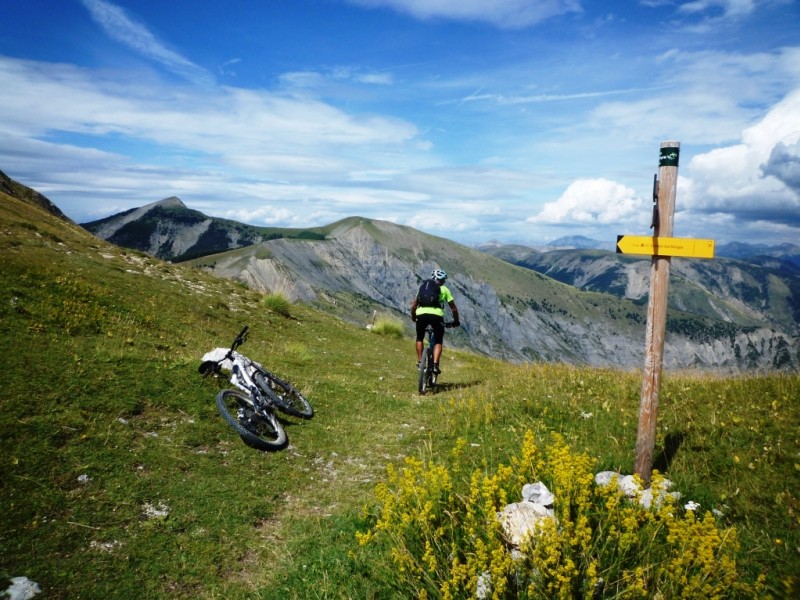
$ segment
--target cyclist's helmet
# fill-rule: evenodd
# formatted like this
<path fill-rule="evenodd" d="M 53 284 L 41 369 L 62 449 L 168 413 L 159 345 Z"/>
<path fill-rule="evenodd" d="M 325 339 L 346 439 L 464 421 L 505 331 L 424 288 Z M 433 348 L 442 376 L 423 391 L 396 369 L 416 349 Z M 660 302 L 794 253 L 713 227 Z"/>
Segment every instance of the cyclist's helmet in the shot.
<path fill-rule="evenodd" d="M 444 282 L 447 278 L 447 274 L 444 270 L 438 269 L 434 270 L 433 270 L 431 274 L 431 278 L 439 281 Z"/>

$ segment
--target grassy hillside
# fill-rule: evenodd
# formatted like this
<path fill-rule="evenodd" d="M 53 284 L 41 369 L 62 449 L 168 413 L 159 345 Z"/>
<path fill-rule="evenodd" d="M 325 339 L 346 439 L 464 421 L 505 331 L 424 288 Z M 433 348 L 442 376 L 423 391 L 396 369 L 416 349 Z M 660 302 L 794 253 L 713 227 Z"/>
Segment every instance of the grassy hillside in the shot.
<path fill-rule="evenodd" d="M 493 357 L 511 360 L 557 360 L 581 364 L 608 365 L 631 365 L 630 340 L 639 338 L 646 308 L 628 300 L 578 290 L 528 269 L 521 268 L 452 241 L 389 222 L 353 217 L 325 227 L 326 240 L 276 240 L 211 256 L 187 263 L 222 277 L 236 279 L 257 290 L 279 290 L 351 322 L 364 323 L 376 309 L 395 312 L 399 317 L 408 314 L 408 308 L 421 280 L 434 266 L 450 273 L 448 284 L 456 299 L 463 326 L 449 337 L 454 347 L 469 348 Z M 412 323 L 405 318 L 409 336 Z"/>
<path fill-rule="evenodd" d="M 406 455 L 446 460 L 458 439 L 467 440 L 470 465 L 491 470 L 509 458 L 529 430 L 542 441 L 555 430 L 577 451 L 586 452 L 598 468 L 631 472 L 638 406 L 639 373 L 541 364 L 514 366 L 463 352 L 445 351 L 441 388 L 433 395 L 418 397 L 411 341 L 376 334 L 296 304 L 287 316 L 270 312 L 261 295 L 235 283 L 109 245 L 27 203 L 0 194 L 0 349 L 5 358 L 0 401 L 0 578 L 26 576 L 40 584 L 44 598 L 407 598 L 388 556 L 378 548 L 359 547 L 354 534 L 369 524 L 363 508 L 376 505 L 374 488 Z M 800 571 L 800 377 L 793 375 L 723 379 L 667 372 L 662 390 L 658 464 L 686 497 L 723 512 L 722 525 L 736 527 L 742 544 L 738 570 L 751 581 L 764 572 L 773 597 L 788 593 L 785 582 Z M 315 405 L 313 421 L 286 420 L 290 447 L 278 453 L 261 453 L 246 447 L 218 415 L 212 399 L 222 383 L 202 379 L 196 371 L 201 355 L 215 346 L 226 346 L 243 324 L 250 324 L 251 337 L 241 350 L 296 384 Z"/>

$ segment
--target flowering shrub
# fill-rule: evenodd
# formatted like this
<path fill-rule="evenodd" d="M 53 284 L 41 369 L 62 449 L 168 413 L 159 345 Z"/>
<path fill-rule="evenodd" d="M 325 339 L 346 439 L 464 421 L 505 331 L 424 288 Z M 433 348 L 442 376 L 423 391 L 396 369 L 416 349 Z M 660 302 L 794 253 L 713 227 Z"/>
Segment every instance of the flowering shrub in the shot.
<path fill-rule="evenodd" d="M 677 506 L 672 495 L 662 494 L 663 501 L 648 509 L 623 494 L 617 485 L 596 485 L 593 473 L 594 461 L 586 455 L 573 452 L 560 436 L 553 433 L 547 446 L 539 450 L 530 431 L 525 434 L 519 453 L 506 466 L 471 468 L 463 439 L 455 445 L 449 466 L 409 457 L 402 468 L 389 467 L 386 481 L 376 486 L 376 507 L 368 511 L 368 530 L 356 534 L 360 545 L 379 545 L 394 564 L 399 586 L 406 595 L 422 598 L 672 598 L 736 598 L 757 597 L 763 592 L 763 581 L 746 582 L 736 568 L 738 544 L 735 528 L 722 528 L 710 511 L 701 516 Z M 516 549 L 505 538 L 497 515 L 509 503 L 519 500 L 524 483 L 543 481 L 554 494 L 554 519 L 547 519 Z M 652 484 L 655 492 L 664 480 L 655 472 Z"/>

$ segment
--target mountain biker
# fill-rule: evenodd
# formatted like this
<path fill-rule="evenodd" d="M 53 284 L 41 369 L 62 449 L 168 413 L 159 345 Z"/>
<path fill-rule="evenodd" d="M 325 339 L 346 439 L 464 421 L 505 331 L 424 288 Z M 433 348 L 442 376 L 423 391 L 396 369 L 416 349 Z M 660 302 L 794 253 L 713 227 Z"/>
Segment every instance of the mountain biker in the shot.
<path fill-rule="evenodd" d="M 452 311 L 454 327 L 460 325 L 459 314 L 452 293 L 444 284 L 448 276 L 446 272 L 440 269 L 434 269 L 431 274 L 430 279 L 440 287 L 439 299 L 436 306 L 423 306 L 420 302 L 419 292 L 411 304 L 411 320 L 416 323 L 416 351 L 418 363 L 422 358 L 426 326 L 432 325 L 434 332 L 434 346 L 433 351 L 434 373 L 441 374 L 439 363 L 443 348 L 444 330 L 444 304 L 447 303 Z"/>

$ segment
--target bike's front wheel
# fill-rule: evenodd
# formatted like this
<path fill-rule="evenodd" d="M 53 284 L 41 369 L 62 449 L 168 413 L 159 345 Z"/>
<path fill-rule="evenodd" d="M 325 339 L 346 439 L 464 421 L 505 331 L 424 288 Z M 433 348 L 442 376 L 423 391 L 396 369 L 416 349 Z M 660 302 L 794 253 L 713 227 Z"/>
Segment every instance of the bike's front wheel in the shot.
<path fill-rule="evenodd" d="M 246 444 L 261 450 L 280 450 L 287 444 L 288 439 L 284 429 L 272 411 L 268 411 L 264 414 L 260 414 L 256 411 L 253 399 L 248 395 L 238 390 L 228 389 L 219 392 L 216 399 L 218 410 L 231 427 L 237 432 Z"/>
<path fill-rule="evenodd" d="M 314 415 L 314 411 L 309 401 L 293 386 L 288 382 L 281 379 L 266 370 L 257 370 L 254 375 L 254 379 L 259 388 L 272 399 L 278 409 L 287 414 L 305 419 L 311 419 Z"/>

